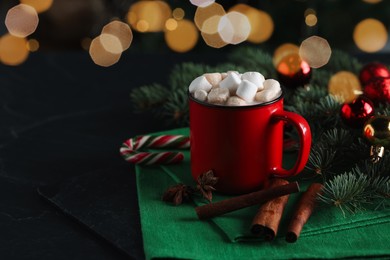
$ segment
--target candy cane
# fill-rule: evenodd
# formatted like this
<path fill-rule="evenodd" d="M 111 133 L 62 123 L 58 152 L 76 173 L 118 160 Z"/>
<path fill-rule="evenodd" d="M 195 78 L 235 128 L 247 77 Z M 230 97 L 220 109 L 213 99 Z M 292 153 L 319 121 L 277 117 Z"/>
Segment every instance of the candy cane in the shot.
<path fill-rule="evenodd" d="M 146 152 L 138 151 L 142 148 L 165 148 L 186 149 L 190 147 L 190 142 L 189 137 L 180 135 L 160 135 L 156 136 L 150 135 L 144 135 L 140 136 L 126 140 L 122 145 L 120 149 L 120 152 L 124 159 L 130 163 L 147 165 L 158 164 L 172 164 L 181 162 L 184 158 L 183 153 L 179 152 Z"/>

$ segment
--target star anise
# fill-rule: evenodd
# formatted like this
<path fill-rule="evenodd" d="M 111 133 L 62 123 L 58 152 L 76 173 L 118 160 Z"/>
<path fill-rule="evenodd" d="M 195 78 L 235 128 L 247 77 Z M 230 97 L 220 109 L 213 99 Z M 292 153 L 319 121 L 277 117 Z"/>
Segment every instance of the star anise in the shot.
<path fill-rule="evenodd" d="M 162 198 L 163 201 L 172 203 L 176 206 L 182 204 L 183 200 L 187 200 L 191 197 L 189 196 L 195 191 L 189 186 L 181 183 L 176 185 L 172 186 L 165 191 Z"/>
<path fill-rule="evenodd" d="M 198 182 L 197 188 L 201 193 L 204 198 L 210 202 L 212 201 L 212 192 L 216 190 L 215 189 L 213 186 L 218 182 L 218 177 L 215 177 L 213 171 L 211 170 L 208 171 L 202 174 L 197 178 L 197 182 Z"/>

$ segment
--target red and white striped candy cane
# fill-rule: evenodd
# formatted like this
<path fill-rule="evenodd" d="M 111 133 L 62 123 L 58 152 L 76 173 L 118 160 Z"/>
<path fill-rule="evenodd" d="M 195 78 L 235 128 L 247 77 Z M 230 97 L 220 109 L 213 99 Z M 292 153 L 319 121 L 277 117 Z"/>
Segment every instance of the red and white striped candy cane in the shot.
<path fill-rule="evenodd" d="M 186 149 L 190 147 L 190 140 L 188 136 L 178 135 L 144 135 L 126 140 L 122 145 L 120 149 L 120 152 L 124 159 L 130 163 L 147 165 L 158 164 L 172 164 L 181 162 L 184 158 L 183 153 L 179 152 L 172 152 L 168 151 L 164 152 L 143 152 L 139 150 L 142 148 L 165 148 Z"/>

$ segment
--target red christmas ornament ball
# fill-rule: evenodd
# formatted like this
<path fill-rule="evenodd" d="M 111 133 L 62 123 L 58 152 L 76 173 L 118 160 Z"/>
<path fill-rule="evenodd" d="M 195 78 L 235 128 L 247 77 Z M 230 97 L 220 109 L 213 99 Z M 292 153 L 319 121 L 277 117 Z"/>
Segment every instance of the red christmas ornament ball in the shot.
<path fill-rule="evenodd" d="M 287 87 L 295 88 L 299 86 L 303 86 L 309 83 L 312 75 L 312 71 L 308 63 L 304 61 L 300 58 L 299 54 L 292 54 L 282 58 L 282 59 L 276 67 L 279 82 L 283 85 Z"/>
<path fill-rule="evenodd" d="M 364 95 L 374 102 L 375 104 L 379 103 L 383 103 L 390 102 L 390 77 L 386 77 L 388 78 L 376 78 L 372 79 L 369 83 L 364 86 Z"/>
<path fill-rule="evenodd" d="M 372 101 L 366 97 L 364 96 L 360 96 L 350 103 L 348 103 L 344 104 L 341 108 L 340 114 L 342 119 L 343 119 L 344 123 L 350 127 L 357 128 L 362 128 L 366 121 L 374 115 L 374 105 Z"/>
<path fill-rule="evenodd" d="M 387 67 L 383 64 L 376 62 L 372 62 L 364 66 L 360 72 L 359 78 L 362 85 L 365 85 L 369 83 L 372 79 L 377 78 L 385 78 L 390 77 L 390 72 Z"/>

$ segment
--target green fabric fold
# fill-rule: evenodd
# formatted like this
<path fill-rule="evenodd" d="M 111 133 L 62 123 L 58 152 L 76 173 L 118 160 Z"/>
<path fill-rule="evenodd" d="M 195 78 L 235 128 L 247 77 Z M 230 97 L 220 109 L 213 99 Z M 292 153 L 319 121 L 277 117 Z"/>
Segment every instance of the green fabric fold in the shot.
<path fill-rule="evenodd" d="M 367 211 L 345 217 L 337 207 L 324 207 L 318 208 L 305 226 L 299 239 L 295 244 L 289 244 L 284 241 L 285 230 L 290 218 L 295 204 L 300 194 L 291 195 L 283 216 L 277 238 L 272 242 L 262 241 L 250 234 L 249 230 L 252 219 L 256 213 L 258 206 L 247 208 L 205 221 L 198 220 L 194 209 L 196 205 L 204 204 L 204 200 L 200 197 L 195 199 L 193 203 L 186 204 L 175 207 L 161 201 L 161 197 L 164 191 L 170 186 L 180 182 L 190 185 L 194 185 L 190 172 L 189 151 L 184 151 L 185 159 L 181 164 L 166 166 L 154 166 L 144 167 L 136 166 L 138 196 L 141 218 L 141 222 L 145 253 L 147 259 L 158 258 L 215 259 L 258 259 L 262 258 L 273 259 L 306 258 L 366 257 L 370 256 L 381 257 L 390 256 L 390 210 L 374 211 Z M 189 134 L 188 129 L 184 128 L 159 134 Z M 226 198 L 227 196 L 215 194 L 213 200 L 218 201 Z"/>

